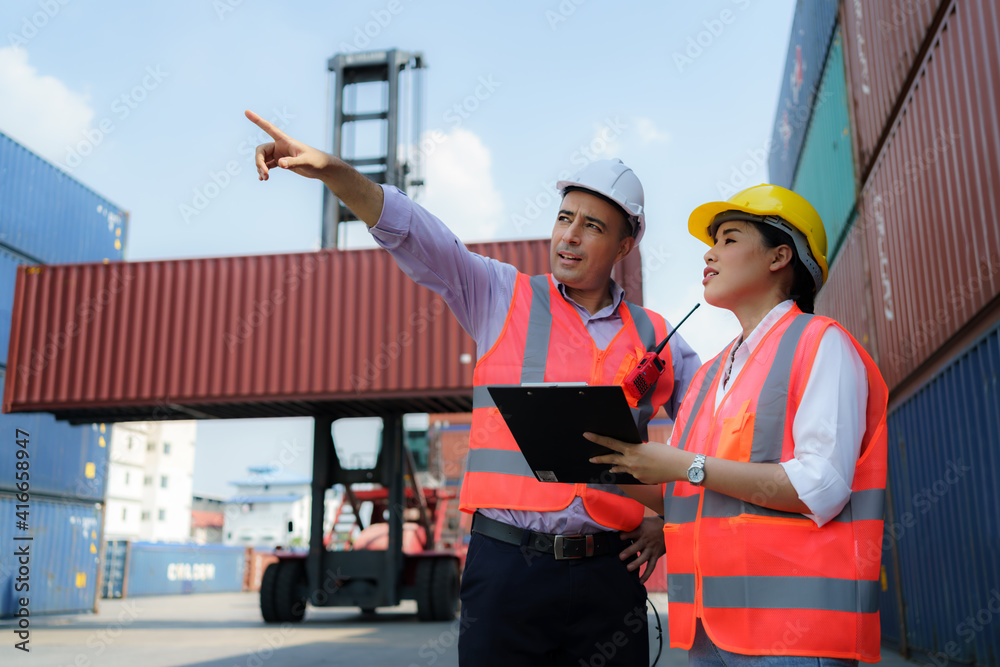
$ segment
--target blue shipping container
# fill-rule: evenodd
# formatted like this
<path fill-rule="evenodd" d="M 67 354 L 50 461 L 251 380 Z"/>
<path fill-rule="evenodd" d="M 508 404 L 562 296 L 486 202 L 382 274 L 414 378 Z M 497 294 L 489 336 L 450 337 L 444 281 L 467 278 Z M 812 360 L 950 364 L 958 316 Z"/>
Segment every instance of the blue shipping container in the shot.
<path fill-rule="evenodd" d="M 106 541 L 103 566 L 103 576 L 101 597 L 107 599 L 124 598 L 125 573 L 127 568 L 128 541 L 124 540 Z"/>
<path fill-rule="evenodd" d="M 98 504 L 53 501 L 31 495 L 26 504 L 9 494 L 0 494 L 0 542 L 5 552 L 0 561 L 0 618 L 14 617 L 25 605 L 29 614 L 81 612 L 93 611 L 96 603 L 99 556 L 98 549 L 103 520 L 103 512 Z M 28 549 L 28 562 L 23 565 L 12 557 L 18 549 Z M 18 510 L 23 512 L 28 530 L 19 528 Z M 27 509 L 17 507 L 28 504 Z"/>
<path fill-rule="evenodd" d="M 109 459 L 110 425 L 98 424 L 72 426 L 44 413 L 20 413 L 16 414 L 0 414 L 0 492 L 15 490 L 16 470 L 17 429 L 27 433 L 27 449 L 30 463 L 29 478 L 32 494 L 95 502 L 102 502 L 105 496 Z M 0 397 L 2 394 L 6 371 L 0 369 Z"/>
<path fill-rule="evenodd" d="M 813 103 L 836 21 L 838 8 L 838 0 L 798 0 L 795 10 L 770 147 L 769 161 L 769 182 L 787 188 L 791 187 L 812 111 Z"/>
<path fill-rule="evenodd" d="M 839 27 L 835 33 L 816 97 L 815 104 L 795 175 L 793 189 L 807 199 L 816 209 L 823 221 L 827 237 L 827 259 L 831 266 L 845 234 L 856 199 L 855 172 L 845 75 L 843 46 Z"/>
<path fill-rule="evenodd" d="M 42 263 L 86 262 L 123 259 L 128 217 L 125 211 L 97 194 L 63 171 L 0 132 L 0 243 Z"/>
<path fill-rule="evenodd" d="M 894 410 L 888 419 L 890 491 L 894 512 L 886 527 L 899 552 L 899 571 L 895 573 L 902 599 L 902 624 L 910 650 L 920 651 L 941 666 L 947 662 L 996 666 L 1000 660 L 1000 491 L 997 483 L 1000 473 L 1000 326 L 962 354 L 914 395 Z M 892 613 L 882 616 L 884 637 L 899 637 L 902 629 L 885 626 L 893 621 Z M 883 596 L 882 602 L 887 605 L 895 596 Z"/>
<path fill-rule="evenodd" d="M 242 592 L 246 557 L 246 548 L 239 546 L 203 545 L 183 545 L 134 542 L 130 546 L 125 597 L 222 592 Z"/>

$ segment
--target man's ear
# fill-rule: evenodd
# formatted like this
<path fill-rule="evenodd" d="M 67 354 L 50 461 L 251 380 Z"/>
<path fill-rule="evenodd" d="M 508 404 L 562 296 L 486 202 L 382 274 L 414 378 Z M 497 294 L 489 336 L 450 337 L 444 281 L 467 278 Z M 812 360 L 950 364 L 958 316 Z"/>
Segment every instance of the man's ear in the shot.
<path fill-rule="evenodd" d="M 620 261 L 626 257 L 632 250 L 635 246 L 635 238 L 632 236 L 628 236 L 620 241 L 616 262 Z"/>

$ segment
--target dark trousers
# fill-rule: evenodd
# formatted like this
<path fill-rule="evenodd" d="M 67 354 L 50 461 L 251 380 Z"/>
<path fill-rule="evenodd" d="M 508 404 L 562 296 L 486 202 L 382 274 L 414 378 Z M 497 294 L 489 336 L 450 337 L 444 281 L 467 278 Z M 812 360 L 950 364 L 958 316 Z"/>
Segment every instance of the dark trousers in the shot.
<path fill-rule="evenodd" d="M 646 591 L 639 581 L 638 573 L 629 573 L 617 553 L 604 556 L 565 560 L 473 533 L 461 585 L 461 633 L 459 639 L 459 662 L 464 667 L 515 666 L 578 667 L 645 666 L 649 664 Z"/>

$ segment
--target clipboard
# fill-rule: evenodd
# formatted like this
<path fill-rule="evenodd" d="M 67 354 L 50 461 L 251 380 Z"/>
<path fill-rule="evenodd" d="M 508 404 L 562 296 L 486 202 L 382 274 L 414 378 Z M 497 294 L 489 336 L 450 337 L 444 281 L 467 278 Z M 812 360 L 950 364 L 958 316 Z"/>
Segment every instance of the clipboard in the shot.
<path fill-rule="evenodd" d="M 626 442 L 639 443 L 641 439 L 622 387 L 618 385 L 589 386 L 584 383 L 497 385 L 487 387 L 489 392 L 535 477 L 543 482 L 606 484 L 642 484 L 627 473 L 610 473 L 610 465 L 590 463 L 589 458 L 614 451 L 583 438 L 583 432 L 589 432 L 609 436 Z"/>

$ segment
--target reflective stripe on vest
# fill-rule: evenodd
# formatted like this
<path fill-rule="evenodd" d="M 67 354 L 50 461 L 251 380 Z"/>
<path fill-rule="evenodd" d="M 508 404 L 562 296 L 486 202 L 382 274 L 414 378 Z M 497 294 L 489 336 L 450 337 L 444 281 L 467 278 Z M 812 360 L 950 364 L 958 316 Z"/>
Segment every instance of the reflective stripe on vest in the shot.
<path fill-rule="evenodd" d="M 702 583 L 703 588 L 702 603 L 705 608 L 805 609 L 842 612 L 873 613 L 877 611 L 879 582 L 817 577 L 734 576 L 730 577 L 704 577 Z"/>
<path fill-rule="evenodd" d="M 538 482 L 506 427 L 489 392 L 488 386 L 555 381 L 585 381 L 609 384 L 616 375 L 628 369 L 628 360 L 640 353 L 640 345 L 647 350 L 655 349 L 657 337 L 666 335 L 665 322 L 641 308 L 624 301 L 619 305 L 623 328 L 604 349 L 598 348 L 570 304 L 558 297 L 548 275 L 530 276 L 520 275 L 503 331 L 493 347 L 477 363 L 473 393 L 473 425 L 460 506 L 465 512 L 480 507 L 502 507 L 540 511 L 552 511 L 563 508 L 577 496 L 582 497 L 586 509 L 593 519 L 604 526 L 630 530 L 641 520 L 642 507 L 613 484 L 563 484 Z M 644 436 L 646 423 L 672 387 L 672 366 L 663 372 L 669 384 L 659 383 L 662 389 L 653 388 L 631 412 Z M 669 350 L 660 356 L 671 365 Z M 577 355 L 576 345 L 583 346 Z"/>

